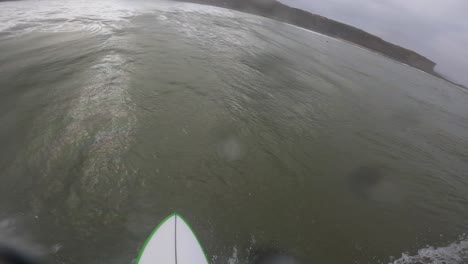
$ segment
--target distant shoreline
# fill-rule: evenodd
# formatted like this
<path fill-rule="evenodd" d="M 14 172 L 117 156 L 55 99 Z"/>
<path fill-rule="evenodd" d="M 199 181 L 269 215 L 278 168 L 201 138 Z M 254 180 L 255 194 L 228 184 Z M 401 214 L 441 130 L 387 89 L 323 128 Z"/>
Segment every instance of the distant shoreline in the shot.
<path fill-rule="evenodd" d="M 466 89 L 466 87 L 446 78 L 434 70 L 436 63 L 420 54 L 413 51 L 386 41 L 376 36 L 357 28 L 319 15 L 310 13 L 299 9 L 290 7 L 275 0 L 261 0 L 257 1 L 251 0 L 174 0 L 181 2 L 187 2 L 214 6 L 221 7 L 266 17 L 293 25 L 308 30 L 348 42 L 363 48 L 377 53 L 396 61 L 420 70 L 458 86 L 462 87 Z"/>

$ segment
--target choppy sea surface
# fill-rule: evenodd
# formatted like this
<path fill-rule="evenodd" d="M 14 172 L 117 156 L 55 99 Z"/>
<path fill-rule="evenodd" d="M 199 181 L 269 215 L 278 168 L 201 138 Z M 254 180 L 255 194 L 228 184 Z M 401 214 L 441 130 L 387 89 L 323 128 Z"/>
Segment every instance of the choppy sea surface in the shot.
<path fill-rule="evenodd" d="M 0 239 L 48 252 L 52 263 L 131 263 L 151 230 L 166 216 L 177 210 L 191 223 L 212 263 L 242 264 L 253 250 L 266 247 L 283 249 L 312 263 L 468 263 L 468 240 L 464 235 L 468 228 L 468 92 L 442 80 L 379 55 L 337 40 L 267 19 L 213 7 L 156 1 L 80 1 L 29 0 L 0 2 Z"/>

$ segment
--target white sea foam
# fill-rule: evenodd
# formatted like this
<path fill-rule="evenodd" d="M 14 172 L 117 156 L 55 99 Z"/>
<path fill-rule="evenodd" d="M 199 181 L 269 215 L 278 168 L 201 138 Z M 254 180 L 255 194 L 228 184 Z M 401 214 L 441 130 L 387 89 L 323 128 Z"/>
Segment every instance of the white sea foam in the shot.
<path fill-rule="evenodd" d="M 408 253 L 403 253 L 401 257 L 388 264 L 463 264 L 468 263 L 468 239 L 465 237 L 459 240 L 448 245 L 447 246 L 437 247 L 428 246 L 424 248 L 418 250 L 416 254 L 412 255 Z"/>

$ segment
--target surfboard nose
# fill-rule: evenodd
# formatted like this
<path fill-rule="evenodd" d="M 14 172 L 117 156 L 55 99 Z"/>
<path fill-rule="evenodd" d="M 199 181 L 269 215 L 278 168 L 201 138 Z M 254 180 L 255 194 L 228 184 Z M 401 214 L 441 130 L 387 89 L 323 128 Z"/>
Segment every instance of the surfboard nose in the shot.
<path fill-rule="evenodd" d="M 167 217 L 155 228 L 146 241 L 141 249 L 136 264 L 142 264 L 209 264 L 202 247 L 187 221 L 178 214 L 174 213 Z"/>

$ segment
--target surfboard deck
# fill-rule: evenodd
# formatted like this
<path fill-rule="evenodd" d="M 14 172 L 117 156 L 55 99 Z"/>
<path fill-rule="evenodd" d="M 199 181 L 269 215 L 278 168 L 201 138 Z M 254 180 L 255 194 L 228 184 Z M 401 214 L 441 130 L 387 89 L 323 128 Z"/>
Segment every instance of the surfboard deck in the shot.
<path fill-rule="evenodd" d="M 196 236 L 187 222 L 179 214 L 171 214 L 162 221 L 153 231 L 147 239 L 140 250 L 139 254 L 137 258 L 136 264 L 209 264 L 208 260 L 204 251 Z"/>

